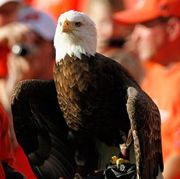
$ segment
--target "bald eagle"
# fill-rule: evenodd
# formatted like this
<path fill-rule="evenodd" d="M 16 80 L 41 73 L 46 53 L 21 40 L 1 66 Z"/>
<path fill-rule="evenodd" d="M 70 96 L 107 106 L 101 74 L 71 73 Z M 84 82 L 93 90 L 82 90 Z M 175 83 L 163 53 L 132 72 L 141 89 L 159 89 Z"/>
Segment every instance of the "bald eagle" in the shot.
<path fill-rule="evenodd" d="M 130 150 L 134 151 L 137 175 L 137 178 L 146 179 L 155 179 L 163 170 L 162 148 L 161 147 L 160 115 L 157 107 L 151 99 L 140 87 L 122 66 L 116 62 L 96 52 L 96 29 L 92 20 L 84 13 L 71 10 L 61 15 L 58 20 L 54 41 L 54 45 L 56 50 L 56 63 L 54 69 L 54 80 L 56 88 L 59 106 L 62 112 L 66 122 L 70 129 L 75 133 L 88 139 L 90 138 L 102 142 L 108 146 L 113 146 L 125 143 L 126 145 L 129 138 L 129 146 L 134 146 Z"/>

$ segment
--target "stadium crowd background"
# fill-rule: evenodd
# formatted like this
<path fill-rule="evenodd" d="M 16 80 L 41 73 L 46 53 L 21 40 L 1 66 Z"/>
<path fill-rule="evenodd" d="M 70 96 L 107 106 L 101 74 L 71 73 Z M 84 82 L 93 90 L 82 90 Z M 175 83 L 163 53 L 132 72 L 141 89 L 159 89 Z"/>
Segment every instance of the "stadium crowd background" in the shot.
<path fill-rule="evenodd" d="M 54 62 L 54 58 L 53 37 L 57 20 L 60 14 L 68 10 L 72 9 L 85 12 L 93 19 L 96 24 L 98 36 L 98 42 L 97 51 L 106 55 L 117 61 L 127 68 L 131 74 L 142 87 L 152 98 L 158 106 L 161 114 L 162 122 L 162 142 L 165 168 L 164 175 L 165 179 L 180 179 L 180 77 L 180 24 L 179 20 L 180 16 L 180 0 L 46 0 L 46 2 L 39 0 L 0 0 L 0 179 L 5 179 L 4 162 L 17 171 L 29 179 L 36 178 L 29 164 L 26 156 L 20 144 L 18 144 L 13 126 L 13 122 L 10 103 L 13 90 L 18 81 L 26 79 L 51 79 Z M 32 54 L 24 56 L 16 54 L 20 52 L 13 51 L 13 47 L 20 45 L 29 45 L 30 49 L 35 49 Z M 34 15 L 39 13 L 39 16 Z"/>

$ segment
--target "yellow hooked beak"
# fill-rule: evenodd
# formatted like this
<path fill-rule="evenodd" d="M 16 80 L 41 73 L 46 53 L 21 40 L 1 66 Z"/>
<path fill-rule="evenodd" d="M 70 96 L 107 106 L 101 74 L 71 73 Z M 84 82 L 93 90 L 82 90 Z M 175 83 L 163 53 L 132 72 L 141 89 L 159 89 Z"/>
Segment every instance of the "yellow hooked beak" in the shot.
<path fill-rule="evenodd" d="M 62 25 L 62 32 L 68 32 L 72 31 L 72 26 L 71 22 L 66 19 Z"/>

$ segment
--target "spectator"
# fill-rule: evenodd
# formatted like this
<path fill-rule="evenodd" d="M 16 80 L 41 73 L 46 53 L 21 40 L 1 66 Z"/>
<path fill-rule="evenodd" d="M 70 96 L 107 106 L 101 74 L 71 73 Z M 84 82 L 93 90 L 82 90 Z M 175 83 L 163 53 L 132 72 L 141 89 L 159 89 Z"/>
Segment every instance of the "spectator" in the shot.
<path fill-rule="evenodd" d="M 115 29 L 112 17 L 113 13 L 115 10 L 115 8 L 110 0 L 98 0 L 100 1 L 93 0 L 89 0 L 84 11 L 88 14 L 95 23 L 96 24 L 97 34 L 97 52 L 99 52 L 105 54 L 109 53 L 111 50 L 112 49 L 109 44 L 111 39 L 114 38 Z M 120 1 L 118 1 L 119 3 L 119 5 L 116 4 L 116 8 L 117 7 L 120 5 Z M 119 42 L 119 46 L 121 45 Z"/>
<path fill-rule="evenodd" d="M 8 69 L 9 73 L 6 79 L 0 81 L 0 88 L 1 92 L 0 96 L 0 100 L 4 107 L 6 111 L 10 113 L 10 100 L 11 96 L 14 86 L 18 81 L 26 79 L 51 79 L 52 77 L 54 61 L 54 50 L 53 41 L 55 29 L 55 22 L 49 16 L 44 13 L 35 10 L 31 8 L 25 8 L 20 11 L 20 19 L 21 23 L 16 23 L 10 24 L 0 29 L 1 33 L 1 39 L 8 41 L 11 51 L 8 58 Z"/>
<path fill-rule="evenodd" d="M 0 29 L 3 26 L 8 24 L 14 21 L 16 21 L 17 17 L 17 14 L 19 9 L 22 2 L 21 0 L 1 0 L 0 3 Z M 6 77 L 7 73 L 7 55 L 9 51 L 9 50 L 7 46 L 1 44 L 0 47 L 0 78 L 2 78 Z"/>
<path fill-rule="evenodd" d="M 118 31 L 120 32 L 119 26 L 118 24 L 114 24 L 113 19 L 113 13 L 122 8 L 123 8 L 122 2 L 119 0 L 88 0 L 86 6 L 84 10 L 92 19 L 95 22 L 97 31 L 97 52 L 101 53 L 107 56 L 112 58 L 124 66 L 136 80 L 140 83 L 142 74 L 143 72 L 141 64 L 139 60 L 130 54 L 126 52 L 125 51 L 122 47 L 123 47 L 123 43 L 124 41 L 117 32 Z"/>
<path fill-rule="evenodd" d="M 133 9 L 126 10 L 115 14 L 114 18 L 118 23 L 136 24 L 135 28 L 131 36 L 129 43 L 130 48 L 136 52 L 138 56 L 142 61 L 146 72 L 142 85 L 145 91 L 154 99 L 160 110 L 162 122 L 162 141 L 164 160 L 165 165 L 164 174 L 165 179 L 173 179 L 180 178 L 180 166 L 179 168 L 180 160 L 180 54 L 179 50 L 180 44 L 180 0 L 147 0 L 145 1 L 139 1 Z"/>

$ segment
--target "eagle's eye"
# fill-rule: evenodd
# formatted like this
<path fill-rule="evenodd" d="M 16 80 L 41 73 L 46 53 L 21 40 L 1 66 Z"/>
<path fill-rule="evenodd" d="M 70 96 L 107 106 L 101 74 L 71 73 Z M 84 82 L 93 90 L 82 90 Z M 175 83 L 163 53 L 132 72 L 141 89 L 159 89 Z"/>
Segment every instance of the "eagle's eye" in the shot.
<path fill-rule="evenodd" d="M 59 25 L 62 26 L 62 22 L 60 22 Z"/>
<path fill-rule="evenodd" d="M 78 27 L 79 27 L 83 24 L 80 22 L 75 22 L 75 26 Z"/>

